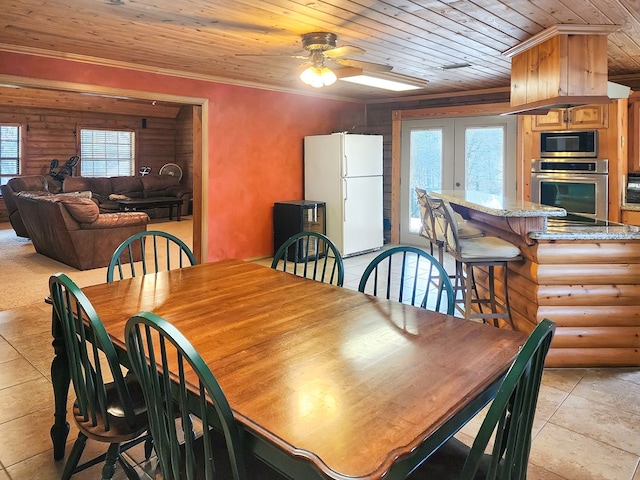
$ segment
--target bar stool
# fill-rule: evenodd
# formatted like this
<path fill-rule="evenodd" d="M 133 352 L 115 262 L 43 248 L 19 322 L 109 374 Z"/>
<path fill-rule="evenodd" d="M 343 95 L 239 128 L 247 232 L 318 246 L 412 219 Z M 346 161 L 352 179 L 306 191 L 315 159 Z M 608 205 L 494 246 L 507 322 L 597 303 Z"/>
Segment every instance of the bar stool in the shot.
<path fill-rule="evenodd" d="M 430 254 L 434 257 L 434 247 L 437 251 L 437 257 L 440 264 L 444 266 L 445 238 L 445 223 L 443 219 L 434 215 L 432 208 L 440 206 L 443 202 L 443 200 L 428 195 L 426 190 L 416 187 L 417 201 L 420 207 L 421 217 L 421 226 L 419 231 L 419 235 L 427 239 L 430 247 Z M 458 232 L 459 238 L 464 239 L 480 237 L 484 236 L 483 232 L 477 228 L 471 225 L 460 215 L 456 212 L 454 212 L 458 227 Z M 454 279 L 454 274 L 449 276 Z"/>
<path fill-rule="evenodd" d="M 499 326 L 498 319 L 506 319 L 513 330 L 515 328 L 512 317 L 508 298 L 507 269 L 507 263 L 511 261 L 517 261 L 522 259 L 520 249 L 509 242 L 494 236 L 487 236 L 462 239 L 459 234 L 455 213 L 449 203 L 441 201 L 439 206 L 437 202 L 431 203 L 432 211 L 435 217 L 443 219 L 445 226 L 444 238 L 446 251 L 453 255 L 456 261 L 456 273 L 454 285 L 454 291 L 462 291 L 462 300 L 458 300 L 456 304 L 458 310 L 469 320 L 481 319 L 486 324 L 488 319 L 493 319 L 494 326 Z M 473 271 L 473 267 L 485 267 L 488 272 L 488 297 L 480 298 L 475 280 Z M 504 302 L 499 302 L 495 294 L 495 270 L 497 266 L 502 267 L 503 279 L 503 294 Z M 485 313 L 482 306 L 487 304 L 491 310 Z M 472 305 L 477 305 L 479 311 L 475 312 Z M 428 197 L 429 201 L 434 197 Z M 476 299 L 473 298 L 474 291 Z"/>

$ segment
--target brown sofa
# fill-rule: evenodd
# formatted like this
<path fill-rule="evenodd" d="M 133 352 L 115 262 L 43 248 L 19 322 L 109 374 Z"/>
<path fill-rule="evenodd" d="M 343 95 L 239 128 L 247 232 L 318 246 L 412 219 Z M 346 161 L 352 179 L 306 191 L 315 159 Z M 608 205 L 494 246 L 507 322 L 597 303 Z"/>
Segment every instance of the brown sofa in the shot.
<path fill-rule="evenodd" d="M 48 175 L 34 175 L 11 178 L 2 188 L 2 194 L 7 209 L 10 222 L 18 236 L 29 238 L 27 230 L 24 225 L 13 196 L 18 192 L 23 191 L 41 192 L 42 194 L 79 192 L 90 191 L 92 199 L 98 206 L 101 213 L 114 213 L 119 211 L 119 205 L 108 197 L 114 194 L 134 198 L 173 197 L 182 199 L 181 215 L 189 215 L 189 205 L 192 194 L 191 190 L 181 186 L 177 178 L 166 175 L 155 175 L 116 177 L 67 177 L 62 184 Z M 151 218 L 163 218 L 169 215 L 169 207 L 158 207 L 144 210 Z"/>
<path fill-rule="evenodd" d="M 84 191 L 91 191 L 93 200 L 97 203 L 102 213 L 110 213 L 120 211 L 119 205 L 108 197 L 115 195 L 132 198 L 175 197 L 183 200 L 181 211 L 181 215 L 187 215 L 192 191 L 180 185 L 179 181 L 176 177 L 165 175 L 147 175 L 143 176 L 105 177 L 92 178 L 88 177 L 66 177 L 62 186 L 62 192 L 66 193 Z M 159 207 L 145 210 L 151 218 L 159 218 L 168 216 L 168 207 Z"/>
<path fill-rule="evenodd" d="M 91 198 L 75 195 L 22 191 L 13 196 L 25 228 L 37 252 L 80 270 L 85 270 L 107 266 L 114 251 L 129 236 L 145 230 L 150 218 L 143 212 L 100 213 L 98 206 Z"/>
<path fill-rule="evenodd" d="M 32 176 L 16 177 L 9 180 L 6 185 L 1 185 L 1 190 L 2 194 L 8 214 L 9 220 L 17 235 L 21 237 L 30 238 L 19 213 L 17 204 L 14 198 L 14 194 L 18 192 L 24 191 L 41 192 L 45 195 L 49 190 L 49 183 L 47 177 L 40 175 L 34 175 Z"/>

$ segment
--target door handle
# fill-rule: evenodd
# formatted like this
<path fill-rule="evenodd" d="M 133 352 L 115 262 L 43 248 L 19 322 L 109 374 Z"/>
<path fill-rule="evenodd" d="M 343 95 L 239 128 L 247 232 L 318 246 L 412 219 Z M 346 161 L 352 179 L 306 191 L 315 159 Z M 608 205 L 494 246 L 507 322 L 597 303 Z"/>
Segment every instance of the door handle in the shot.
<path fill-rule="evenodd" d="M 343 215 L 343 222 L 346 222 L 346 205 L 348 197 L 347 181 L 343 179 L 343 184 L 344 188 L 343 193 L 343 207 L 342 211 Z"/>

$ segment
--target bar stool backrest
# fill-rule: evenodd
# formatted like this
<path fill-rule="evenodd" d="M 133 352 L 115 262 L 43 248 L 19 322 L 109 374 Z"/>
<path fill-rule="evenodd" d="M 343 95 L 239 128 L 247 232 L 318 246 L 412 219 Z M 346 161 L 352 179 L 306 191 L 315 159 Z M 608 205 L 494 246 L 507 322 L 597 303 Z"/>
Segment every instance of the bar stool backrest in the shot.
<path fill-rule="evenodd" d="M 457 258 L 459 257 L 458 252 L 459 238 L 458 225 L 455 213 L 448 202 L 431 196 L 426 196 L 433 215 L 436 232 L 439 238 L 443 240 L 446 250 Z"/>
<path fill-rule="evenodd" d="M 435 220 L 430 203 L 428 199 L 426 190 L 416 187 L 417 201 L 420 208 L 421 218 L 421 226 L 419 231 L 419 235 L 427 239 L 432 246 L 437 246 L 444 241 L 441 235 L 440 239 L 437 234 Z"/>

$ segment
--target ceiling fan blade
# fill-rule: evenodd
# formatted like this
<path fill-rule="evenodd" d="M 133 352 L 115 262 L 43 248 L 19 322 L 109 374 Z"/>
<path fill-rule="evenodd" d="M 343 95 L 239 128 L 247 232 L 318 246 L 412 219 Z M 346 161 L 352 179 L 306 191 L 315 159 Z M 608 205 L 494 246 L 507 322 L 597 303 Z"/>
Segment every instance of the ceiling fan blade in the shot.
<path fill-rule="evenodd" d="M 365 71 L 382 72 L 390 72 L 393 67 L 391 66 L 369 62 L 355 60 L 345 59 L 332 59 L 341 65 L 345 66 L 350 67 L 360 68 Z"/>
<path fill-rule="evenodd" d="M 361 54 L 366 52 L 361 48 L 354 46 L 346 45 L 348 46 L 343 46 L 323 51 L 324 56 L 328 58 L 334 58 L 346 56 L 356 54 Z"/>
<path fill-rule="evenodd" d="M 350 67 L 341 67 L 339 68 L 333 68 L 332 70 L 335 74 L 337 78 L 342 78 L 360 75 L 364 74 L 362 68 Z"/>

